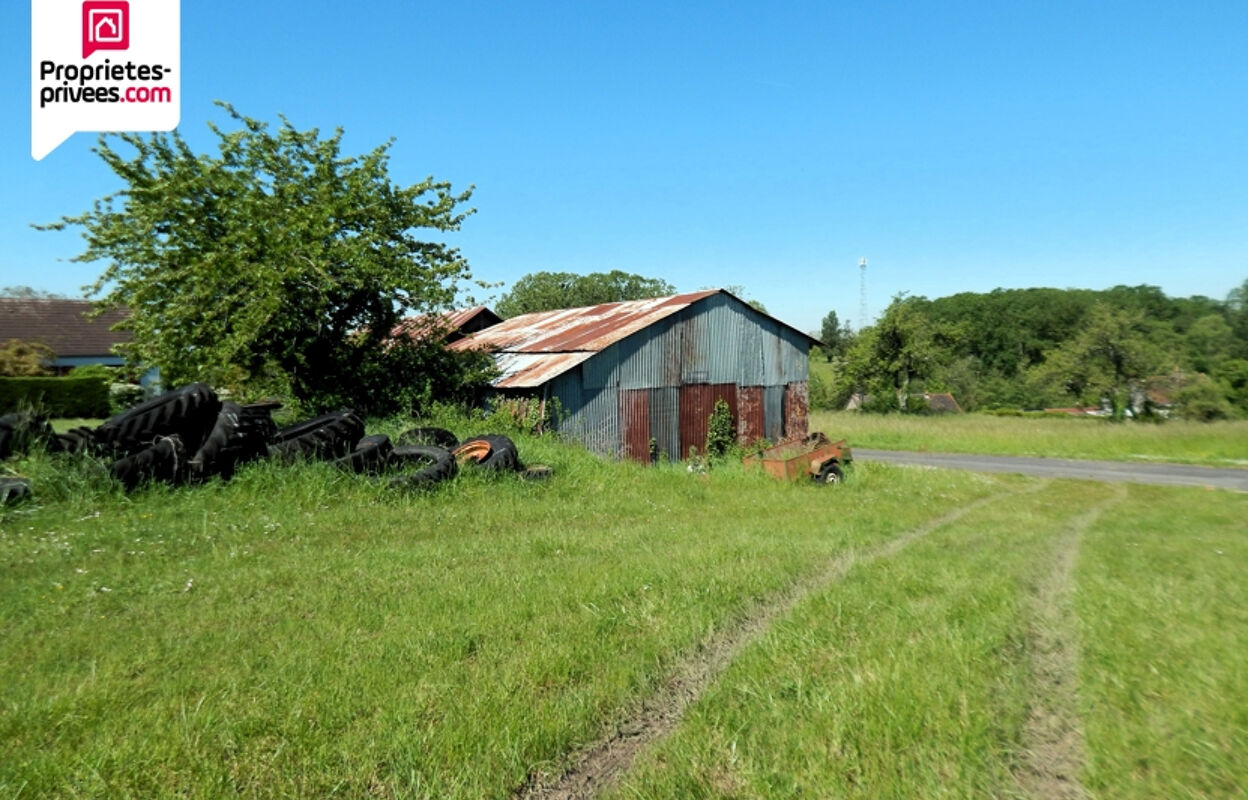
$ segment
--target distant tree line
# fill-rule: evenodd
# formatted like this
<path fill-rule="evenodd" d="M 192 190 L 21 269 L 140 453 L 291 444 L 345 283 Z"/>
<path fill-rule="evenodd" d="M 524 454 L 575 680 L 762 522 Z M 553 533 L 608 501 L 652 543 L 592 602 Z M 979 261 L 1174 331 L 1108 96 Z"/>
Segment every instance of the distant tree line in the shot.
<path fill-rule="evenodd" d="M 826 347 L 820 355 L 831 364 L 812 373 L 812 401 L 823 406 L 841 408 L 855 392 L 867 396 L 874 410 L 906 410 L 911 398 L 923 392 L 951 392 L 966 410 L 1001 408 L 1029 409 L 1107 404 L 1115 415 L 1151 413 L 1159 404 L 1172 405 L 1176 414 L 1197 420 L 1248 416 L 1248 279 L 1223 301 L 1201 296 L 1170 298 L 1155 286 L 1117 286 L 1107 290 L 999 289 L 989 293 L 962 293 L 933 300 L 899 294 L 875 324 L 854 334 L 837 322 L 834 312 L 825 319 L 822 334 Z"/>

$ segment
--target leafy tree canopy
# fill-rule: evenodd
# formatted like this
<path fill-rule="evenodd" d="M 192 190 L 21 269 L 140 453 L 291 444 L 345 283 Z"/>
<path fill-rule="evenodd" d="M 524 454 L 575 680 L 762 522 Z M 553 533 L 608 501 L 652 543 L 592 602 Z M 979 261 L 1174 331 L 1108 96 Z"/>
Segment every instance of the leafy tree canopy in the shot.
<path fill-rule="evenodd" d="M 9 298 L 34 299 L 64 299 L 66 295 L 50 291 L 39 289 L 25 285 L 17 285 L 0 288 L 0 297 Z"/>
<path fill-rule="evenodd" d="M 571 308 L 673 295 L 676 289 L 664 280 L 614 270 L 610 272 L 581 275 L 573 273 L 540 271 L 523 276 L 497 303 L 494 310 L 502 317 L 508 318 L 528 313 L 566 308 Z"/>
<path fill-rule="evenodd" d="M 195 154 L 179 134 L 102 136 L 94 150 L 124 183 L 124 189 L 97 201 L 92 209 L 41 228 L 52 230 L 81 226 L 87 247 L 75 260 L 109 264 L 92 289 L 104 307 L 128 306 L 133 339 L 125 353 L 133 362 L 159 366 L 167 384 L 204 380 L 252 394 L 287 390 L 310 408 L 349 404 L 370 411 L 389 410 L 404 402 L 452 391 L 462 372 L 436 342 L 389 341 L 394 323 L 409 313 L 430 313 L 450 306 L 460 283 L 471 278 L 468 265 L 456 249 L 416 233 L 456 231 L 470 211 L 463 208 L 472 190 L 456 194 L 448 183 L 429 178 L 409 186 L 396 185 L 389 176 L 389 142 L 359 156 L 342 155 L 342 129 L 325 138 L 315 129 L 300 132 L 286 118 L 276 130 L 221 103 L 237 130 L 209 126 L 217 139 L 217 154 Z"/>

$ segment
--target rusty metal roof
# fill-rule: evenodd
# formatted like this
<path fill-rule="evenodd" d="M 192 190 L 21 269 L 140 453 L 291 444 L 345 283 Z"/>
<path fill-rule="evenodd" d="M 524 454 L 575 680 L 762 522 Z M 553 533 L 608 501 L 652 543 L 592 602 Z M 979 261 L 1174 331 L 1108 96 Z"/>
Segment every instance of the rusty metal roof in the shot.
<path fill-rule="evenodd" d="M 539 386 L 587 360 L 596 353 L 708 297 L 725 292 L 721 290 L 709 290 L 672 296 L 526 314 L 509 319 L 448 345 L 457 350 L 480 348 L 495 351 L 495 360 L 503 373 L 493 384 L 499 388 L 531 388 Z"/>
<path fill-rule="evenodd" d="M 478 306 L 470 308 L 446 311 L 431 315 L 417 315 L 406 317 L 393 327 L 390 335 L 395 338 L 404 335 L 417 339 L 428 335 L 436 330 L 441 334 L 453 334 L 462 331 L 473 323 L 477 323 L 472 329 L 480 329 L 499 322 L 502 319 L 486 306 Z"/>

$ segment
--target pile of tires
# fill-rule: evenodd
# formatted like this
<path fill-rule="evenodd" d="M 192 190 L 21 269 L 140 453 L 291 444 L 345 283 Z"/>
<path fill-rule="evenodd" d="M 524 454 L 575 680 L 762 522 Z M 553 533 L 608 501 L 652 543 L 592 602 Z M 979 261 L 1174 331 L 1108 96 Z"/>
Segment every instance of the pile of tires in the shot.
<path fill-rule="evenodd" d="M 284 463 L 311 460 L 327 461 L 347 472 L 376 478 L 397 489 L 427 488 L 456 477 L 462 467 L 494 472 L 519 472 L 528 479 L 539 480 L 550 476 L 549 467 L 523 468 L 515 443 L 503 434 L 485 434 L 460 441 L 448 430 L 428 427 L 414 428 L 399 436 L 396 445 L 384 434 L 366 435 L 364 421 L 354 410 L 346 409 L 325 414 L 279 429 L 270 415 L 281 403 L 271 402 L 241 405 L 221 398 L 206 384 L 196 383 L 167 392 L 110 418 L 96 428 L 80 427 L 55 435 L 46 419 L 33 414 L 17 413 L 0 416 L 0 459 L 41 445 L 49 452 L 76 454 L 105 460 L 108 471 L 128 492 L 150 481 L 173 484 L 200 483 L 216 476 L 228 480 L 242 464 L 267 458 Z M 30 494 L 25 479 L 6 479 L 0 490 L 0 504 L 13 502 Z"/>

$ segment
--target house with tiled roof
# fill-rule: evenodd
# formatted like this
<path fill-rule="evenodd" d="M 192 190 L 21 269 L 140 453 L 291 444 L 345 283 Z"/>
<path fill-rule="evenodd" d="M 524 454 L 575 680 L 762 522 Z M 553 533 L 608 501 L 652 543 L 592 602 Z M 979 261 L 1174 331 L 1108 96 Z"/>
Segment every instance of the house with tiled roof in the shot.
<path fill-rule="evenodd" d="M 111 329 L 129 315 L 124 309 L 109 310 L 97 317 L 90 316 L 94 305 L 91 301 L 59 298 L 7 298 L 0 298 L 0 341 L 17 340 L 40 343 L 51 349 L 56 358 L 48 365 L 59 374 L 66 374 L 75 367 L 93 364 L 120 366 L 125 362 L 115 351 L 116 346 L 129 341 L 129 333 Z"/>

